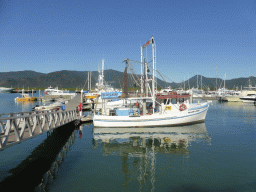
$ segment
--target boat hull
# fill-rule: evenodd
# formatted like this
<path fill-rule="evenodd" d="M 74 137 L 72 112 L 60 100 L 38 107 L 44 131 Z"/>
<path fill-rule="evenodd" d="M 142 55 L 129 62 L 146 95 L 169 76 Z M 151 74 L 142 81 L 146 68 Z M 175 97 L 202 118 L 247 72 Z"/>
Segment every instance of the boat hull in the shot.
<path fill-rule="evenodd" d="M 15 89 L 11 88 L 0 87 L 0 93 L 9 93 L 13 91 Z"/>
<path fill-rule="evenodd" d="M 16 98 L 15 100 L 18 102 L 24 102 L 35 101 L 38 99 L 36 97 L 33 97 L 29 98 Z"/>
<path fill-rule="evenodd" d="M 251 103 L 256 102 L 256 98 L 240 98 L 241 101 L 245 103 Z"/>
<path fill-rule="evenodd" d="M 197 123 L 206 121 L 205 120 L 206 115 L 209 105 L 209 104 L 204 105 L 206 106 L 199 108 L 201 109 L 188 110 L 180 112 L 174 115 L 175 114 L 158 114 L 156 113 L 152 115 L 136 116 L 112 116 L 94 115 L 93 121 L 94 127 L 142 127 L 171 126 L 184 125 Z"/>
<path fill-rule="evenodd" d="M 228 101 L 229 102 L 242 102 L 242 100 L 237 96 L 226 96 L 226 98 Z"/>

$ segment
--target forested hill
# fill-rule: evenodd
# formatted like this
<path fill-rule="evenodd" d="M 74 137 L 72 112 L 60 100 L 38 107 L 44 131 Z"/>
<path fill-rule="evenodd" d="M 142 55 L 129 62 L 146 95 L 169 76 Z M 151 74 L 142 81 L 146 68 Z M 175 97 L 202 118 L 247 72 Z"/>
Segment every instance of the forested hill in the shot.
<path fill-rule="evenodd" d="M 69 88 L 88 89 L 88 71 L 69 71 L 65 70 L 48 73 L 41 73 L 33 71 L 29 71 L 25 71 L 7 72 L 0 72 L 0 86 L 6 87 L 23 88 L 45 88 L 50 86 L 54 87 L 65 88 Z M 199 87 L 199 88 L 203 87 L 204 88 L 208 87 L 211 89 L 216 89 L 216 81 L 218 88 L 224 86 L 224 80 L 219 78 L 208 78 L 200 75 L 196 75 L 191 78 L 185 81 L 185 88 Z M 117 71 L 111 69 L 104 71 L 104 78 L 107 83 L 113 85 L 117 88 L 121 88 L 122 84 L 123 72 Z M 225 88 L 237 88 L 245 87 L 249 85 L 249 78 L 253 87 L 256 83 L 256 78 L 252 76 L 245 78 L 238 78 L 225 81 Z M 169 86 L 173 88 L 184 87 L 184 82 L 168 82 L 161 79 L 157 79 L 158 86 L 163 88 Z M 91 83 L 93 89 L 98 80 L 98 71 L 92 71 Z M 130 74 L 128 74 L 129 87 L 134 87 L 135 85 Z M 138 83 L 140 78 L 138 75 L 137 79 Z"/>

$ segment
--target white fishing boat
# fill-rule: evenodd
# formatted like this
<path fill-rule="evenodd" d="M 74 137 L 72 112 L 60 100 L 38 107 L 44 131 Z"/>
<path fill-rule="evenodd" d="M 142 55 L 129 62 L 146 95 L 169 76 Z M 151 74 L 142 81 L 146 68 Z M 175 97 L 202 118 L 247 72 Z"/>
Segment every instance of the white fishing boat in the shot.
<path fill-rule="evenodd" d="M 141 85 L 141 87 L 145 89 L 145 93 L 142 88 L 142 94 L 145 94 L 145 97 L 129 98 L 125 98 L 124 101 L 125 105 L 123 107 L 115 108 L 104 108 L 94 114 L 93 123 L 95 127 L 146 127 L 165 126 L 169 126 L 189 124 L 201 122 L 204 122 L 209 106 L 209 102 L 199 103 L 195 103 L 193 104 L 189 102 L 190 96 L 189 94 L 181 95 L 176 92 L 156 94 L 157 86 L 156 88 L 155 73 L 155 44 L 153 36 L 148 42 L 141 47 L 141 51 L 142 59 L 141 64 L 148 65 L 148 63 L 143 62 L 143 49 L 152 43 L 152 51 L 153 55 L 152 66 L 152 79 L 145 79 Z M 152 83 L 152 88 L 150 88 L 149 84 L 150 80 Z M 145 73 L 145 77 L 149 77 L 149 75 Z M 146 73 L 147 73 L 147 70 L 142 70 Z"/>

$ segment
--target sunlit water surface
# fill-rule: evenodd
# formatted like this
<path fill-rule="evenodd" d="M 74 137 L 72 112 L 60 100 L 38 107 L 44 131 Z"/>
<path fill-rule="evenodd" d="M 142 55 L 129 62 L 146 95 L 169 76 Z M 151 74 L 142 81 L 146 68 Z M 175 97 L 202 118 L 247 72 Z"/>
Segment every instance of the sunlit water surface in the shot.
<path fill-rule="evenodd" d="M 256 191 L 256 168 L 255 164 L 256 160 L 256 142 L 255 138 L 256 128 L 256 123 L 255 116 L 256 108 L 254 105 L 250 105 L 235 103 L 219 103 L 213 100 L 213 105 L 210 106 L 204 123 L 194 125 L 178 127 L 122 129 L 114 128 L 94 128 L 92 124 L 85 124 L 80 126 L 75 132 L 75 140 L 66 155 L 63 162 L 59 166 L 56 176 L 51 182 L 46 190 L 50 191 L 184 191 Z M 8 170 L 16 166 L 22 160 L 31 153 L 32 150 L 46 138 L 46 135 L 42 135 L 17 145 L 0 152 L 0 172 L 5 174 L 0 175 L 0 180 L 8 175 Z M 8 106 L 7 101 L 3 102 L 1 97 L 1 106 L 10 107 L 14 108 L 9 112 L 17 112 L 25 107 L 11 103 Z M 30 105 L 26 109 L 34 107 Z M 1 111 L 5 110 L 1 107 Z"/>

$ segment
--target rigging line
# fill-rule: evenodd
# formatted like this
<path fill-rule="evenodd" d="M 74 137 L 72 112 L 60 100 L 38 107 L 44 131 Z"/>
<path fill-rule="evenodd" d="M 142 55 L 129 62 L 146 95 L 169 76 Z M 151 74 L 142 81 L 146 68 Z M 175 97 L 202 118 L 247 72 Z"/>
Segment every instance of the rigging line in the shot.
<path fill-rule="evenodd" d="M 157 70 L 155 69 L 156 72 L 161 76 L 163 80 L 166 84 L 171 84 L 169 83 L 164 79 L 166 78 L 167 79 L 170 81 L 171 81 L 178 86 L 179 86 L 179 85 L 169 78 L 163 75 Z M 151 68 L 153 67 L 151 66 L 150 66 Z M 164 78 L 164 77 L 165 77 L 165 78 Z"/>
<path fill-rule="evenodd" d="M 128 68 L 135 83 L 140 86 L 140 83 L 136 82 L 139 81 L 140 81 L 140 79 L 136 73 L 132 65 L 131 64 L 130 62 L 128 65 Z M 136 76 L 134 76 L 135 73 Z M 137 80 L 136 79 L 137 77 Z"/>
<path fill-rule="evenodd" d="M 167 77 L 163 75 L 157 70 L 155 71 L 159 73 L 158 74 L 162 77 L 165 82 L 169 84 L 164 78 L 164 77 L 170 81 L 172 81 L 172 83 L 173 83 L 178 86 L 179 86 L 177 82 L 176 84 L 174 81 Z"/>
<path fill-rule="evenodd" d="M 140 86 L 141 85 L 137 82 L 135 77 L 134 76 L 134 72 L 136 74 L 134 71 L 133 67 L 132 67 L 130 63 L 128 66 L 128 70 L 129 69 L 131 73 L 131 77 L 132 77 L 134 82 L 138 85 Z M 140 80 L 137 76 L 136 77 Z"/>

